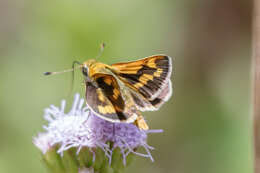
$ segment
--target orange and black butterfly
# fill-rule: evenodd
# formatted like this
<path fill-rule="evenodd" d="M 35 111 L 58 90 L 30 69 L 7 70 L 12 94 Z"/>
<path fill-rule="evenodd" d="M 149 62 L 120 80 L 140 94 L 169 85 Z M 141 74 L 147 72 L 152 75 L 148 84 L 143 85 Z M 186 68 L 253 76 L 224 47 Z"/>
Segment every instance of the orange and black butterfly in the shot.
<path fill-rule="evenodd" d="M 105 64 L 92 59 L 86 61 L 80 65 L 85 80 L 84 81 L 86 88 L 86 103 L 91 110 L 96 113 L 97 116 L 111 122 L 122 122 L 131 123 L 136 122 L 139 128 L 145 129 L 149 128 L 138 111 L 151 111 L 158 110 L 162 104 L 166 102 L 170 97 L 172 93 L 172 89 L 170 77 L 172 70 L 172 61 L 170 57 L 165 55 L 156 55 L 135 61 L 122 63 L 118 63 L 110 65 Z"/>

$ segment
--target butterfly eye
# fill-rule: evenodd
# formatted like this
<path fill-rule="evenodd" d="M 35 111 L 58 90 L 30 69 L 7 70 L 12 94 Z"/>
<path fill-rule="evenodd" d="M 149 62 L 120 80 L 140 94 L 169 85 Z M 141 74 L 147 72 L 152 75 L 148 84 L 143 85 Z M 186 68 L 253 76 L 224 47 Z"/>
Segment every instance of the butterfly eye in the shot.
<path fill-rule="evenodd" d="M 83 67 L 82 69 L 82 73 L 86 76 L 88 76 L 88 67 Z"/>

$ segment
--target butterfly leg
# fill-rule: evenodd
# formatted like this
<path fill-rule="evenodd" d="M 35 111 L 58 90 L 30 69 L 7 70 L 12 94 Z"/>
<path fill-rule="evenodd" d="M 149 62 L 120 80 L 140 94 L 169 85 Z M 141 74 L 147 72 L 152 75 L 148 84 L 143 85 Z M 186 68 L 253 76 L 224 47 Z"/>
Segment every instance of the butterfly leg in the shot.
<path fill-rule="evenodd" d="M 138 116 L 139 115 L 135 121 L 134 123 L 139 129 L 144 130 L 148 130 L 149 128 L 149 127 L 145 121 L 143 116 L 142 116 L 140 112 L 138 112 Z"/>

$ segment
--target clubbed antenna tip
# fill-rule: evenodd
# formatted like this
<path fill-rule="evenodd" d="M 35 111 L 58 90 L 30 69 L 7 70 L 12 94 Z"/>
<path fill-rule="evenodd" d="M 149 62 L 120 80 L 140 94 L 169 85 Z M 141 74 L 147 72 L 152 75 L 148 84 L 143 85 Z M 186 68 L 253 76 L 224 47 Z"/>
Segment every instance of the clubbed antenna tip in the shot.
<path fill-rule="evenodd" d="M 46 75 L 51 75 L 53 73 L 51 72 L 44 72 L 44 75 L 48 76 Z"/>

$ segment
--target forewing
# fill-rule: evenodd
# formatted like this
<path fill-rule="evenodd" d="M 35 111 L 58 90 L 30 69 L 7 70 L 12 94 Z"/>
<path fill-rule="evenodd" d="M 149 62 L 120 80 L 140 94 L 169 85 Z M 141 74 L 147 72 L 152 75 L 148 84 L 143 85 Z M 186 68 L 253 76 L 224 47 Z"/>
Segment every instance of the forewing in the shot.
<path fill-rule="evenodd" d="M 168 83 L 172 70 L 172 64 L 171 59 L 169 56 L 161 55 L 156 55 L 132 62 L 122 63 L 113 64 L 112 66 L 114 70 L 114 71 L 124 83 L 125 83 L 131 88 L 137 92 L 141 93 L 143 97 L 149 100 L 153 100 L 159 96 L 161 92 L 165 87 Z"/>
<path fill-rule="evenodd" d="M 118 122 L 119 120 L 119 119 L 113 105 L 112 104 L 104 94 L 102 90 L 94 85 L 92 82 L 86 82 L 86 102 L 89 108 L 96 113 L 96 115 L 106 120 L 114 122 Z"/>
<path fill-rule="evenodd" d="M 113 76 L 104 74 L 105 75 L 101 74 L 102 75 L 95 76 L 95 83 L 93 82 L 86 82 L 86 98 L 87 104 L 91 107 L 93 111 L 97 113 L 100 117 L 112 122 L 120 122 L 124 121 L 129 122 L 129 120 L 135 121 L 134 120 L 136 119 L 131 116 L 137 116 L 130 112 L 126 112 L 126 106 L 123 98 L 118 84 L 116 80 Z"/>
<path fill-rule="evenodd" d="M 168 80 L 167 84 L 165 86 L 161 91 L 159 95 L 155 99 L 151 100 L 148 101 L 157 109 L 163 104 L 167 101 L 168 101 L 172 94 L 172 85 L 170 80 Z"/>
<path fill-rule="evenodd" d="M 141 111 L 152 111 L 157 110 L 157 108 L 151 104 L 149 100 L 147 100 L 144 96 L 139 93 L 132 90 L 131 90 L 130 94 L 135 104 L 137 109 Z"/>

